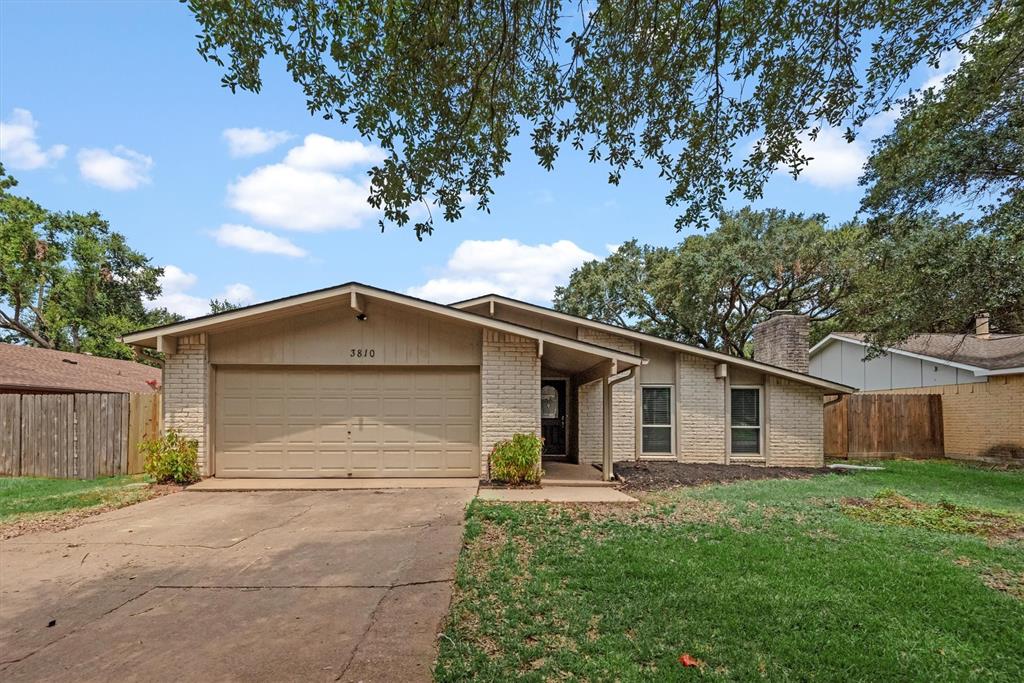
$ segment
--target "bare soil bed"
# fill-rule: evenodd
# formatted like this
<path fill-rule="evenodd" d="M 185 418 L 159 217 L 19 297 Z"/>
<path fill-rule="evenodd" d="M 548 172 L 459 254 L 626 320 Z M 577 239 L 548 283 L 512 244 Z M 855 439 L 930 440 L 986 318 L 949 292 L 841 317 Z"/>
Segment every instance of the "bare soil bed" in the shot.
<path fill-rule="evenodd" d="M 757 467 L 746 465 L 732 465 L 662 462 L 624 462 L 615 464 L 614 473 L 623 483 L 623 488 L 627 490 L 656 490 L 681 486 L 695 486 L 712 483 L 727 483 L 737 481 L 772 479 L 796 479 L 805 478 L 815 475 L 842 472 L 826 468 L 782 467 Z"/>

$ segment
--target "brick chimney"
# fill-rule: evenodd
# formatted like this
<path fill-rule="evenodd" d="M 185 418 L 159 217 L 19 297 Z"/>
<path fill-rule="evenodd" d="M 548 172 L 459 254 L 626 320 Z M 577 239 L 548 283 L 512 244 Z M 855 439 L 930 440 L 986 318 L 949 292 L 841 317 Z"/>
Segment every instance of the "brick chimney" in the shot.
<path fill-rule="evenodd" d="M 767 320 L 755 326 L 753 332 L 754 359 L 763 362 L 806 374 L 809 367 L 809 319 L 807 315 L 797 314 L 790 310 L 777 310 L 772 312 Z"/>
<path fill-rule="evenodd" d="M 990 338 L 990 314 L 987 312 L 978 312 L 975 317 L 975 336 L 979 338 L 986 339 Z"/>

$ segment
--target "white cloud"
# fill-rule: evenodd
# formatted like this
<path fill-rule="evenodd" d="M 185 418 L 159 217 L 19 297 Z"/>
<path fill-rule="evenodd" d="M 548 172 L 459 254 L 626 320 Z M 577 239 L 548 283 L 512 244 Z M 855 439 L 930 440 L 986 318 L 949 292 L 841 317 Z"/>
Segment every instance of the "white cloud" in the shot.
<path fill-rule="evenodd" d="M 343 141 L 317 134 L 310 134 L 305 137 L 302 145 L 292 148 L 285 157 L 284 164 L 295 168 L 313 170 L 339 170 L 355 166 L 368 166 L 382 161 L 385 157 L 383 151 L 378 147 L 357 141 Z"/>
<path fill-rule="evenodd" d="M 799 180 L 804 181 L 816 186 L 829 189 L 843 189 L 855 187 L 868 157 L 867 151 L 860 139 L 849 144 L 839 129 L 831 128 L 823 128 L 813 141 L 806 135 L 801 138 L 801 151 L 803 155 L 813 158 L 800 173 Z"/>
<path fill-rule="evenodd" d="M 618 249 L 622 246 L 621 243 L 606 243 L 605 246 L 606 249 L 609 254 L 613 254 L 618 251 Z"/>
<path fill-rule="evenodd" d="M 158 308 L 162 307 L 189 318 L 200 316 L 209 313 L 209 300 L 186 293 L 197 283 L 198 278 L 195 274 L 189 273 L 174 265 L 165 265 L 164 273 L 158 280 L 162 290 L 162 294 L 147 305 L 152 308 Z"/>
<path fill-rule="evenodd" d="M 409 295 L 445 303 L 490 293 L 495 293 L 538 303 L 549 303 L 557 285 L 566 283 L 572 269 L 598 257 L 566 239 L 549 244 L 527 245 L 513 239 L 500 239 L 491 241 L 467 240 L 458 245 L 449 259 L 442 275 L 408 290 Z"/>
<path fill-rule="evenodd" d="M 264 153 L 269 151 L 293 137 L 288 131 L 277 131 L 258 128 L 230 128 L 223 131 L 222 135 L 228 144 L 230 157 L 245 157 Z"/>
<path fill-rule="evenodd" d="M 274 164 L 259 168 L 228 186 L 228 202 L 230 206 L 247 214 L 260 223 L 287 229 L 310 231 L 357 228 L 377 212 L 366 201 L 370 190 L 368 181 L 358 182 L 326 172 L 297 169 L 284 164 Z"/>
<path fill-rule="evenodd" d="M 84 179 L 103 188 L 117 191 L 130 190 L 151 182 L 149 172 L 153 165 L 152 158 L 123 146 L 116 146 L 113 151 L 102 149 L 83 149 L 77 154 L 80 173 Z"/>
<path fill-rule="evenodd" d="M 195 274 L 186 272 L 176 265 L 165 265 L 163 275 L 158 279 L 163 293 L 147 304 L 150 309 L 162 307 L 189 318 L 199 317 L 210 313 L 209 298 L 226 299 L 232 303 L 244 305 L 252 303 L 255 299 L 255 294 L 251 287 L 242 283 L 235 283 L 228 285 L 220 292 L 212 297 L 205 298 L 188 293 L 198 282 L 198 278 Z"/>
<path fill-rule="evenodd" d="M 29 110 L 15 108 L 8 120 L 0 122 L 0 160 L 11 168 L 29 170 L 46 166 L 64 157 L 68 146 L 61 144 L 54 145 L 44 150 L 36 140 L 36 131 L 38 124 Z"/>
<path fill-rule="evenodd" d="M 224 290 L 214 298 L 228 301 L 231 303 L 239 305 L 247 305 L 251 303 L 255 300 L 255 292 L 251 287 L 243 283 L 234 283 L 226 286 Z"/>
<path fill-rule="evenodd" d="M 922 90 L 933 89 L 936 93 L 940 92 L 945 86 L 944 80 L 948 76 L 958 69 L 965 59 L 964 53 L 955 48 L 940 55 L 937 68 L 929 68 L 929 76 L 922 86 Z"/>
<path fill-rule="evenodd" d="M 257 229 L 249 226 L 236 224 L 223 224 L 213 234 L 218 244 L 237 248 L 256 253 L 278 254 L 293 257 L 303 257 L 307 255 L 306 251 L 287 239 L 270 232 Z"/>

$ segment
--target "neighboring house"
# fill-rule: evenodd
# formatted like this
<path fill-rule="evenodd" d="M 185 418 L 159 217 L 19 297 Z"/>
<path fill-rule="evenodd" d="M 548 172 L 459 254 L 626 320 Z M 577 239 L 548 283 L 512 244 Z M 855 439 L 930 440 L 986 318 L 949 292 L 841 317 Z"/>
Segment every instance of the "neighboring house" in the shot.
<path fill-rule="evenodd" d="M 166 353 L 164 381 L 164 424 L 199 440 L 202 470 L 207 475 L 232 477 L 487 477 L 492 445 L 519 432 L 541 433 L 547 455 L 600 464 L 608 474 L 612 460 L 654 459 L 777 466 L 823 464 L 822 396 L 849 393 L 851 388 L 783 367 L 734 357 L 492 295 L 446 306 L 359 284 L 351 283 L 130 334 L 123 341 Z M 806 321 L 802 339 L 786 341 L 787 347 L 802 347 L 806 369 Z M 783 316 L 766 324 L 769 332 L 796 316 Z"/>
<path fill-rule="evenodd" d="M 830 334 L 810 350 L 810 374 L 872 393 L 937 394 L 942 396 L 943 426 L 946 454 L 955 457 L 982 458 L 1024 457 L 1024 334 L 991 334 L 988 315 L 980 313 L 975 322 L 975 334 L 918 334 L 872 358 L 864 334 L 843 332 Z"/>
<path fill-rule="evenodd" d="M 152 393 L 158 390 L 161 380 L 161 369 L 134 362 L 11 344 L 0 343 L 0 393 Z"/>

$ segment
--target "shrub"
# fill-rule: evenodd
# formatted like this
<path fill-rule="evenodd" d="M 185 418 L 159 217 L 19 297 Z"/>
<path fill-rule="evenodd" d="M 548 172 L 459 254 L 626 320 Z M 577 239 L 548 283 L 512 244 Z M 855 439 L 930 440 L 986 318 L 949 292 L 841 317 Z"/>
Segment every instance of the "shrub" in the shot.
<path fill-rule="evenodd" d="M 538 483 L 542 474 L 540 467 L 542 448 L 542 440 L 536 434 L 516 434 L 509 440 L 501 441 L 495 444 L 490 454 L 491 472 L 492 479 L 503 481 L 509 484 Z"/>
<path fill-rule="evenodd" d="M 154 479 L 155 483 L 192 484 L 200 479 L 198 460 L 198 440 L 183 437 L 173 430 L 169 430 L 160 438 L 140 442 L 139 449 L 145 456 L 145 473 Z"/>

